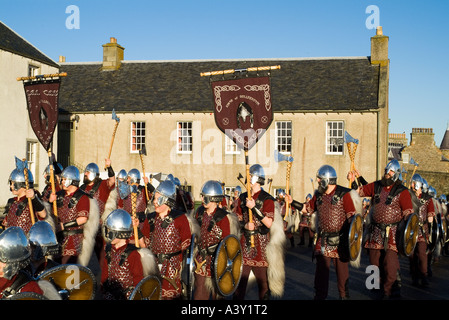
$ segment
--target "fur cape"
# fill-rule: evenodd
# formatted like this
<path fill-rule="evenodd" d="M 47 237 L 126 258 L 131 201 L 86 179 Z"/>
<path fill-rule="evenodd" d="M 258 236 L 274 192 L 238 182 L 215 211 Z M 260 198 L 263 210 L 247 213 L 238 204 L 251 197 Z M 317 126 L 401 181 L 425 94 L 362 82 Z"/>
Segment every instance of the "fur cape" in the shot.
<path fill-rule="evenodd" d="M 90 205 L 89 216 L 87 221 L 84 225 L 83 232 L 83 238 L 81 254 L 78 256 L 77 263 L 84 266 L 88 266 L 90 260 L 92 255 L 95 244 L 96 235 L 99 229 L 100 220 L 100 216 L 99 207 L 97 202 L 94 198 L 89 198 Z"/>

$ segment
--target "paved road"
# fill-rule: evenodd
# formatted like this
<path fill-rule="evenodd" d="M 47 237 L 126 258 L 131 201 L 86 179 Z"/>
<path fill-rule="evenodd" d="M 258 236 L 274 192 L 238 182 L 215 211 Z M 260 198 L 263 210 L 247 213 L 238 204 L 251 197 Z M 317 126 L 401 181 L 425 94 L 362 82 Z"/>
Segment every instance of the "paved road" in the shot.
<path fill-rule="evenodd" d="M 282 300 L 312 300 L 314 294 L 313 281 L 314 283 L 315 264 L 311 259 L 312 249 L 307 246 L 307 236 L 306 239 L 306 246 L 300 246 L 296 245 L 292 248 L 288 242 L 285 260 L 286 275 L 285 290 Z M 401 274 L 402 278 L 401 300 L 449 300 L 449 257 L 441 256 L 438 262 L 432 264 L 433 275 L 429 279 L 430 285 L 426 288 L 413 286 L 409 272 L 409 265 L 408 258 L 404 257 L 400 257 Z M 372 273 L 365 273 L 367 266 L 369 265 L 366 251 L 362 251 L 361 265 L 357 269 L 350 266 L 349 292 L 351 300 L 375 300 L 379 299 L 379 295 L 373 293 L 367 289 L 365 283 L 367 278 Z M 330 279 L 328 300 L 339 300 L 336 281 L 335 270 L 332 265 L 330 273 Z M 252 287 L 248 292 L 247 299 L 257 299 L 256 287 Z M 299 243 L 298 235 L 295 233 L 295 244 Z"/>

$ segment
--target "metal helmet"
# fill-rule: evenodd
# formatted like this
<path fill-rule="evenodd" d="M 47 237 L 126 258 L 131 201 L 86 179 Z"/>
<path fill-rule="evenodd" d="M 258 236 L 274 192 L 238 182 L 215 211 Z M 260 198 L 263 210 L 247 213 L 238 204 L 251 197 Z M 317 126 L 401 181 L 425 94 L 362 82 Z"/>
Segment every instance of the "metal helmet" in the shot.
<path fill-rule="evenodd" d="M 130 178 L 129 184 L 138 184 L 140 183 L 141 175 L 139 170 L 134 168 L 128 172 L 128 178 Z"/>
<path fill-rule="evenodd" d="M 312 194 L 308 193 L 306 197 L 306 200 L 308 200 L 312 199 Z"/>
<path fill-rule="evenodd" d="M 262 166 L 258 164 L 255 164 L 251 166 L 249 170 L 249 173 L 251 177 L 251 184 L 258 183 L 262 186 L 265 182 L 265 175 L 264 170 Z"/>
<path fill-rule="evenodd" d="M 19 190 L 21 188 L 26 188 L 26 183 L 25 176 L 24 172 L 19 170 L 16 167 L 11 173 L 9 177 L 8 182 L 10 185 L 12 181 L 15 190 Z M 28 186 L 29 188 L 33 188 L 34 183 L 34 179 L 32 174 L 31 171 L 27 170 L 28 172 Z"/>
<path fill-rule="evenodd" d="M 238 195 L 240 195 L 242 191 L 242 190 L 240 186 L 236 186 L 234 189 L 234 193 L 236 190 L 238 193 Z"/>
<path fill-rule="evenodd" d="M 415 174 L 412 176 L 411 183 L 411 184 L 414 183 L 414 189 L 417 190 L 422 189 L 423 187 L 424 182 L 423 179 L 420 174 Z"/>
<path fill-rule="evenodd" d="M 28 233 L 28 239 L 31 246 L 32 256 L 32 260 L 38 260 L 46 256 L 52 255 L 56 255 L 59 251 L 59 244 L 56 238 L 56 236 L 52 228 L 48 222 L 44 221 L 38 221 L 33 224 Z"/>
<path fill-rule="evenodd" d="M 65 179 L 65 182 L 62 184 L 66 187 L 69 187 L 70 185 L 79 186 L 80 180 L 80 173 L 77 167 L 73 166 L 69 166 L 65 168 L 61 174 L 61 179 Z"/>
<path fill-rule="evenodd" d="M 323 188 L 327 188 L 328 185 L 336 185 L 337 181 L 337 174 L 335 170 L 332 166 L 328 165 L 324 165 L 319 168 L 317 172 L 316 177 L 320 179 L 319 185 Z"/>
<path fill-rule="evenodd" d="M 117 180 L 121 180 L 122 181 L 126 180 L 127 176 L 127 174 L 126 170 L 122 169 L 118 172 L 117 176 Z"/>
<path fill-rule="evenodd" d="M 49 175 L 50 173 L 50 165 L 47 165 L 43 173 L 43 175 Z M 57 163 L 57 165 L 61 172 L 63 171 L 63 166 L 59 163 Z"/>
<path fill-rule="evenodd" d="M 426 193 L 429 191 L 429 185 L 426 179 L 423 178 L 423 183 L 422 190 L 425 194 Z"/>
<path fill-rule="evenodd" d="M 439 198 L 439 201 L 444 204 L 447 204 L 448 200 L 447 202 L 447 198 L 445 194 L 441 194 Z"/>
<path fill-rule="evenodd" d="M 211 202 L 221 202 L 224 196 L 222 187 L 220 182 L 214 180 L 210 180 L 203 184 L 200 194 L 203 196 L 203 201 L 206 205 L 207 204 Z"/>
<path fill-rule="evenodd" d="M 131 237 L 133 233 L 133 224 L 131 216 L 128 212 L 122 209 L 114 209 L 108 216 L 104 224 L 104 235 L 107 241 L 109 242 L 117 238 L 120 239 L 127 239 Z"/>
<path fill-rule="evenodd" d="M 429 186 L 428 190 L 428 194 L 434 198 L 438 197 L 437 196 L 437 193 L 435 188 L 431 186 Z"/>
<path fill-rule="evenodd" d="M 181 186 L 181 184 L 179 178 L 175 177 L 173 180 L 173 182 L 174 182 L 176 186 Z"/>
<path fill-rule="evenodd" d="M 164 204 L 165 204 L 171 208 L 173 208 L 176 203 L 176 187 L 173 181 L 169 180 L 163 180 L 158 186 L 155 190 L 154 194 L 158 193 L 160 195 L 158 199 L 157 200 L 157 205 L 160 206 Z"/>
<path fill-rule="evenodd" d="M 29 264 L 31 252 L 29 242 L 22 228 L 15 226 L 13 226 L 8 228 L 0 234 L 0 261 L 6 264 L 3 269 L 4 274 L 4 278 L 11 280 L 18 272 Z"/>
<path fill-rule="evenodd" d="M 394 172 L 392 178 L 392 179 L 395 183 L 397 180 L 402 180 L 402 172 L 401 167 L 398 161 L 399 160 L 393 159 L 386 165 L 384 173 L 386 174 L 392 171 Z"/>
<path fill-rule="evenodd" d="M 84 174 L 88 173 L 87 174 L 87 178 L 91 181 L 100 176 L 100 171 L 98 165 L 95 163 L 89 163 L 86 167 L 84 171 Z"/>
<path fill-rule="evenodd" d="M 277 196 L 278 199 L 282 201 L 284 201 L 285 197 L 285 190 L 283 189 L 278 189 Z"/>
<path fill-rule="evenodd" d="M 171 173 L 167 175 L 166 180 L 170 180 L 174 182 L 174 178 L 173 173 L 172 175 Z"/>

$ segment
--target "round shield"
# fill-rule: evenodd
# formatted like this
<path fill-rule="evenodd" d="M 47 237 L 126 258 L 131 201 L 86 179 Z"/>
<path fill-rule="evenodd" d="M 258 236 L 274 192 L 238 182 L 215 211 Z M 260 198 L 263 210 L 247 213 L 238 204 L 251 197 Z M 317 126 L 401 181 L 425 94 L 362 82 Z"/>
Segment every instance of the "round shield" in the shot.
<path fill-rule="evenodd" d="M 6 300 L 48 300 L 46 297 L 40 294 L 33 292 L 23 292 L 21 293 L 15 294 L 7 298 L 3 298 Z"/>
<path fill-rule="evenodd" d="M 197 237 L 194 233 L 191 238 L 191 243 L 189 247 L 186 251 L 183 260 L 183 264 L 181 273 L 181 277 L 183 297 L 188 300 L 191 300 L 192 296 L 192 291 L 194 283 L 194 279 L 195 261 L 194 259 L 195 255 L 195 250 L 197 243 Z"/>
<path fill-rule="evenodd" d="M 143 278 L 137 285 L 131 294 L 128 300 L 161 300 L 161 283 L 159 278 L 152 275 L 150 275 Z"/>
<path fill-rule="evenodd" d="M 352 219 L 350 225 L 348 234 L 349 252 L 349 256 L 351 261 L 355 261 L 359 257 L 361 250 L 362 246 L 363 234 L 363 218 L 361 214 L 355 214 Z"/>
<path fill-rule="evenodd" d="M 445 218 L 440 214 L 437 215 L 437 219 L 439 230 L 440 238 L 443 244 L 447 241 L 447 223 Z"/>
<path fill-rule="evenodd" d="M 397 246 L 399 251 L 406 256 L 410 256 L 413 252 L 415 248 L 417 241 L 419 229 L 419 218 L 416 213 L 412 213 L 408 218 L 404 224 L 400 225 L 398 229 L 399 235 L 397 239 Z"/>
<path fill-rule="evenodd" d="M 243 262 L 242 250 L 239 239 L 234 235 L 231 234 L 224 238 L 220 243 L 216 250 L 214 258 L 213 269 L 213 276 L 217 288 L 220 294 L 224 296 L 229 296 L 233 294 L 237 288 L 242 274 Z"/>
<path fill-rule="evenodd" d="M 52 268 L 45 271 L 39 275 L 38 279 L 47 280 L 55 286 L 63 300 L 93 300 L 96 292 L 96 280 L 95 276 L 90 269 L 84 266 L 76 264 L 64 264 Z"/>
<path fill-rule="evenodd" d="M 433 222 L 432 224 L 429 224 L 429 235 L 428 252 L 433 253 L 436 248 L 438 242 L 440 238 L 440 231 L 439 224 L 436 218 Z"/>

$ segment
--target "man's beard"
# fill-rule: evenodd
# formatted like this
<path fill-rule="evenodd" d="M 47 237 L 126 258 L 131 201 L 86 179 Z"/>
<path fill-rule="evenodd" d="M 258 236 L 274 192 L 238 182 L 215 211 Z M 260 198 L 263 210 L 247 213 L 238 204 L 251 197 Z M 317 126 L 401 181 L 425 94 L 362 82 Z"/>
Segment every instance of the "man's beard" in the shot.
<path fill-rule="evenodd" d="M 393 181 L 392 177 L 388 178 L 387 179 L 384 175 L 381 180 L 382 187 L 383 186 L 387 186 L 387 187 L 392 185 L 396 182 L 394 181 Z"/>
<path fill-rule="evenodd" d="M 87 185 L 91 183 L 92 181 L 86 176 L 84 176 L 83 183 Z"/>
<path fill-rule="evenodd" d="M 320 184 L 318 184 L 317 192 L 320 194 L 324 194 L 326 191 L 328 187 L 328 186 L 325 187 Z"/>

